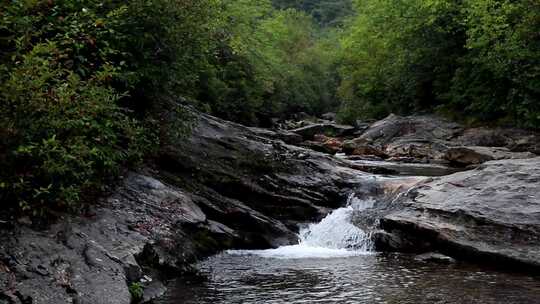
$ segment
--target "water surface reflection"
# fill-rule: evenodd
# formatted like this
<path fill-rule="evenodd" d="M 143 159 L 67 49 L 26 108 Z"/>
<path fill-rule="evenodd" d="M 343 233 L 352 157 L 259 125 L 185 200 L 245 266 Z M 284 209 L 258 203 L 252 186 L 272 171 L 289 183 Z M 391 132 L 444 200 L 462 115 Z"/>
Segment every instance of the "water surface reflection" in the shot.
<path fill-rule="evenodd" d="M 443 265 L 420 262 L 407 255 L 390 255 L 378 254 L 328 259 L 280 259 L 268 258 L 252 255 L 235 255 L 223 254 L 211 258 L 198 266 L 205 280 L 181 280 L 172 285 L 166 298 L 159 303 L 174 304 L 239 303 L 245 304 L 273 303 L 277 304 L 294 303 L 458 303 L 540 303 L 540 278 L 531 276 L 495 271 L 466 264 Z"/>

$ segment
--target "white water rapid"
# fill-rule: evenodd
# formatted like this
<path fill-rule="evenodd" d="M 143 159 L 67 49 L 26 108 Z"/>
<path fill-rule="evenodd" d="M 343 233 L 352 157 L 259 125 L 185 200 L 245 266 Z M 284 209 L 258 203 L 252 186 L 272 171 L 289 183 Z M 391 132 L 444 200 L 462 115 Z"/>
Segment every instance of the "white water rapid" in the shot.
<path fill-rule="evenodd" d="M 370 254 L 373 246 L 368 233 L 351 223 L 351 218 L 354 211 L 361 211 L 373 207 L 374 202 L 370 200 L 366 201 L 360 200 L 352 194 L 349 198 L 346 206 L 335 210 L 326 216 L 321 222 L 312 224 L 300 230 L 299 237 L 299 242 L 297 245 L 283 246 L 275 249 L 261 250 L 230 250 L 225 253 L 233 255 L 257 255 L 262 257 L 286 259 L 313 258 L 329 258 L 346 257 Z"/>

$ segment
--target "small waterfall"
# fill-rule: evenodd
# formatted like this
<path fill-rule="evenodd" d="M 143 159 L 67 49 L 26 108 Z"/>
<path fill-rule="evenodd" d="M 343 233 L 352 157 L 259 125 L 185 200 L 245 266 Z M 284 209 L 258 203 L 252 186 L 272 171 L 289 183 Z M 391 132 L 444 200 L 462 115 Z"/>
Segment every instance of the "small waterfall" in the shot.
<path fill-rule="evenodd" d="M 372 200 L 361 200 L 352 195 L 348 197 L 347 206 L 334 210 L 318 223 L 311 224 L 306 227 L 301 229 L 299 235 L 299 241 L 298 245 L 284 246 L 275 249 L 261 250 L 230 250 L 226 253 L 237 255 L 258 255 L 263 257 L 278 258 L 328 258 L 354 256 L 368 254 L 372 251 L 373 245 L 371 241 L 369 232 L 364 231 L 351 222 L 353 213 L 368 209 L 373 207 L 375 202 Z"/>
<path fill-rule="evenodd" d="M 312 224 L 300 231 L 300 245 L 312 247 L 319 247 L 333 249 L 346 249 L 360 251 L 371 251 L 373 246 L 371 241 L 369 233 L 364 231 L 351 223 L 351 218 L 354 211 L 361 211 L 373 207 L 374 201 L 370 200 L 366 201 L 360 200 L 353 195 L 351 195 L 348 200 L 346 207 L 340 208 L 335 210 L 326 216 L 321 222 Z"/>

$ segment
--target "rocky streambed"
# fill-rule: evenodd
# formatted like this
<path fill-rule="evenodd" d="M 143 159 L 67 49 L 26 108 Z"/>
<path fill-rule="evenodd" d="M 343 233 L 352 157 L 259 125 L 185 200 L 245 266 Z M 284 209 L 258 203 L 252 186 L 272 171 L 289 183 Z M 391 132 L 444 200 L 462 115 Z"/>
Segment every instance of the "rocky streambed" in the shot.
<path fill-rule="evenodd" d="M 82 216 L 62 215 L 59 221 L 46 229 L 36 229 L 28 219 L 2 223 L 0 235 L 0 303 L 130 303 L 134 288 L 144 290 L 142 301 L 147 302 L 162 295 L 166 289 L 163 281 L 190 273 L 195 262 L 226 249 L 262 249 L 297 243 L 298 224 L 319 221 L 332 210 L 342 207 L 351 193 L 360 199 L 376 199 L 374 207 L 355 216 L 352 221 L 359 227 L 369 227 L 377 250 L 421 253 L 437 251 L 457 259 L 510 267 L 518 266 L 531 273 L 540 270 L 540 160 L 536 135 L 517 130 L 472 130 L 432 117 L 391 117 L 362 128 L 336 125 L 328 121 L 322 126 L 307 126 L 291 130 L 271 130 L 250 128 L 195 112 L 195 126 L 191 136 L 163 148 L 157 157 L 135 172 L 127 173 L 109 196 L 99 201 Z M 410 175 L 447 175 L 441 177 L 405 176 Z M 344 153 L 340 158 L 333 153 Z"/>

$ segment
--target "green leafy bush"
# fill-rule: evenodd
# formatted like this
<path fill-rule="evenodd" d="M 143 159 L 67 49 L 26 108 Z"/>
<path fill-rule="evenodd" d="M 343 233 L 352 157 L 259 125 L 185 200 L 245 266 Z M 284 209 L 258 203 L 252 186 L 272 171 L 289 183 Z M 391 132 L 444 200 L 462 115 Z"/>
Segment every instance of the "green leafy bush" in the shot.
<path fill-rule="evenodd" d="M 163 108 L 166 101 L 177 97 L 181 91 L 184 95 L 194 94 L 200 68 L 207 64 L 215 14 L 218 2 L 213 0 L 189 1 L 165 0 L 96 1 L 70 0 L 34 0 L 30 1 L 4 1 L 0 5 L 0 198 L 3 208 L 11 207 L 40 216 L 53 208 L 78 208 L 81 201 L 89 200 L 99 193 L 105 181 L 115 176 L 125 166 L 139 161 L 158 144 L 158 136 L 169 136 L 159 131 L 170 129 L 161 124 L 168 123 L 163 112 L 179 112 L 178 106 Z M 175 130 L 185 130 L 184 126 L 179 126 Z"/>
<path fill-rule="evenodd" d="M 21 57 L 20 62 L 12 69 L 0 87 L 0 95 L 2 102 L 0 106 L 1 128 L 4 132 L 1 144 L 2 163 L 1 182 L 3 186 L 3 199 L 16 204 L 24 211 L 29 211 L 36 215 L 42 215 L 46 210 L 61 207 L 76 207 L 83 197 L 98 189 L 104 179 L 117 173 L 121 165 L 140 160 L 149 143 L 141 126 L 115 104 L 120 97 L 105 81 L 113 76 L 108 68 L 96 72 L 94 77 L 84 80 L 72 71 L 64 69 L 58 62 L 58 48 L 52 43 L 47 44 L 37 44 L 31 52 Z"/>
<path fill-rule="evenodd" d="M 144 291 L 144 290 L 141 283 L 131 283 L 129 286 L 129 291 L 131 295 L 132 299 L 132 303 L 138 303 L 143 299 Z"/>

